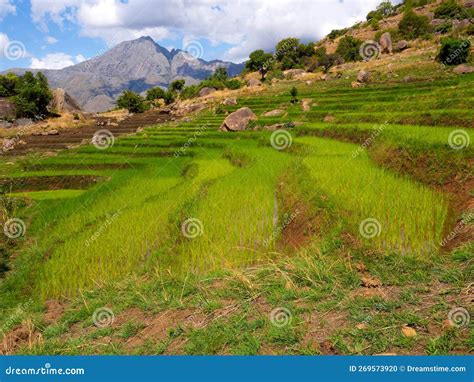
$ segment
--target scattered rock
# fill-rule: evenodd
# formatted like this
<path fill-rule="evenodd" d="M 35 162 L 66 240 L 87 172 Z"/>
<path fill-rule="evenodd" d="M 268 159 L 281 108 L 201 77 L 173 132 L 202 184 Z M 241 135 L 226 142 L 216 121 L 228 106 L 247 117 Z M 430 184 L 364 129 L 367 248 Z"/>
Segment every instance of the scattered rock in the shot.
<path fill-rule="evenodd" d="M 328 79 L 328 78 L 327 74 L 323 74 L 319 77 L 320 79 L 320 80 L 324 81 Z"/>
<path fill-rule="evenodd" d="M 229 106 L 233 106 L 237 105 L 237 99 L 234 97 L 230 97 L 232 98 L 226 98 L 222 103 L 222 105 Z"/>
<path fill-rule="evenodd" d="M 453 69 L 453 72 L 457 74 L 466 74 L 474 72 L 474 67 L 464 64 L 460 64 Z"/>
<path fill-rule="evenodd" d="M 269 117 L 282 116 L 285 112 L 285 111 L 280 109 L 276 109 L 271 111 L 270 111 L 263 114 L 264 117 Z"/>
<path fill-rule="evenodd" d="M 33 124 L 33 120 L 29 118 L 20 118 L 16 120 L 15 121 L 15 125 L 20 126 L 26 126 L 32 124 Z"/>
<path fill-rule="evenodd" d="M 313 85 L 311 84 L 314 82 L 309 80 L 304 83 L 309 86 L 309 85 Z"/>
<path fill-rule="evenodd" d="M 264 129 L 270 131 L 275 131 L 281 129 L 285 127 L 285 124 L 283 123 L 276 123 L 278 124 L 266 125 L 265 124 Z"/>
<path fill-rule="evenodd" d="M 47 135 L 59 135 L 59 131 L 54 129 L 52 130 L 47 131 Z"/>
<path fill-rule="evenodd" d="M 454 30 L 457 31 L 461 30 L 468 27 L 471 23 L 469 19 L 465 19 L 461 20 L 453 20 L 453 24 L 452 25 Z"/>
<path fill-rule="evenodd" d="M 311 110 L 312 102 L 312 100 L 310 99 L 303 99 L 302 102 L 302 108 L 304 112 L 307 112 Z"/>
<path fill-rule="evenodd" d="M 10 122 L 1 120 L 0 123 L 0 128 L 11 128 L 13 124 Z"/>
<path fill-rule="evenodd" d="M 323 121 L 326 122 L 333 122 L 335 121 L 335 117 L 330 115 L 326 115 L 328 116 L 325 116 Z"/>
<path fill-rule="evenodd" d="M 367 328 L 367 324 L 363 323 L 360 323 L 355 326 L 355 327 L 360 330 L 366 329 Z"/>
<path fill-rule="evenodd" d="M 379 40 L 379 41 L 381 48 L 381 53 L 387 53 L 391 54 L 392 52 L 392 41 L 391 36 L 389 32 L 386 32 L 382 34 Z"/>
<path fill-rule="evenodd" d="M 240 131 L 245 130 L 248 126 L 249 122 L 257 119 L 256 115 L 252 111 L 252 110 L 247 107 L 243 107 L 232 113 L 228 116 L 226 118 L 220 127 L 220 131 Z"/>
<path fill-rule="evenodd" d="M 416 330 L 414 328 L 407 326 L 403 326 L 401 330 L 403 335 L 406 337 L 415 337 L 417 334 Z"/>
<path fill-rule="evenodd" d="M 361 285 L 367 288 L 375 288 L 381 286 L 382 284 L 380 280 L 374 277 L 367 276 L 363 276 L 361 279 Z"/>
<path fill-rule="evenodd" d="M 436 27 L 441 25 L 444 24 L 445 21 L 442 19 L 433 19 L 430 23 L 431 26 Z"/>
<path fill-rule="evenodd" d="M 361 83 L 368 83 L 370 79 L 370 72 L 365 70 L 360 70 L 357 76 L 357 81 Z"/>
<path fill-rule="evenodd" d="M 359 88 L 363 86 L 363 84 L 357 81 L 353 81 L 351 84 L 351 87 L 354 88 Z"/>
<path fill-rule="evenodd" d="M 405 40 L 400 40 L 397 44 L 397 49 L 400 51 L 402 51 L 408 48 L 408 42 Z"/>
<path fill-rule="evenodd" d="M 211 87 L 205 87 L 201 89 L 199 93 L 199 97 L 204 97 L 213 93 L 217 90 L 216 89 Z"/>
<path fill-rule="evenodd" d="M 259 80 L 255 78 L 251 78 L 247 83 L 247 86 L 250 87 L 255 87 L 263 85 L 261 84 L 263 83 Z"/>
<path fill-rule="evenodd" d="M 284 71 L 284 75 L 288 77 L 294 77 L 301 76 L 306 74 L 305 70 L 301 69 L 290 69 Z"/>
<path fill-rule="evenodd" d="M 410 75 L 408 75 L 404 77 L 404 82 L 407 83 L 414 82 L 415 80 L 415 78 Z"/>

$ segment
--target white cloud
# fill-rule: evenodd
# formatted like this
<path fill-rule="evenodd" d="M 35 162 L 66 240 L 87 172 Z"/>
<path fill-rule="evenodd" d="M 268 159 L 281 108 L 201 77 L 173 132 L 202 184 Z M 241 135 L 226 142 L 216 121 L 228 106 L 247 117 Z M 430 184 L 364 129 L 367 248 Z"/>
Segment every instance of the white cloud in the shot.
<path fill-rule="evenodd" d="M 51 45 L 57 43 L 58 41 L 57 39 L 51 36 L 46 36 L 45 39 L 46 42 Z"/>
<path fill-rule="evenodd" d="M 3 57 L 5 49 L 10 41 L 9 37 L 5 34 L 0 32 L 0 57 Z"/>
<path fill-rule="evenodd" d="M 81 35 L 102 38 L 107 44 L 112 45 L 148 34 L 157 41 L 176 35 L 184 36 L 184 40 L 205 38 L 213 45 L 224 43 L 232 45 L 225 55 L 226 59 L 241 60 L 246 58 L 251 51 L 260 48 L 271 50 L 280 39 L 291 36 L 309 40 L 317 40 L 333 29 L 347 26 L 359 20 L 363 20 L 368 12 L 376 7 L 381 0 L 350 0 L 346 1 L 328 0 L 214 0 L 181 0 L 177 1 L 155 0 L 131 0 L 124 2 L 117 0 L 66 0 L 59 2 L 46 2 L 42 0 L 31 0 L 33 21 L 42 24 L 48 19 L 60 25 L 66 20 L 73 21 L 81 27 Z"/>
<path fill-rule="evenodd" d="M 32 58 L 30 68 L 33 69 L 61 69 L 68 66 L 74 65 L 75 63 L 73 59 L 70 55 L 63 53 L 52 53 L 48 54 L 41 59 L 36 58 Z"/>
<path fill-rule="evenodd" d="M 76 55 L 75 59 L 76 63 L 79 63 L 87 60 L 88 59 L 81 54 L 78 55 Z"/>
<path fill-rule="evenodd" d="M 8 0 L 0 0 L 0 20 L 1 20 L 7 15 L 11 13 L 14 14 L 16 13 L 16 8 L 12 1 Z"/>

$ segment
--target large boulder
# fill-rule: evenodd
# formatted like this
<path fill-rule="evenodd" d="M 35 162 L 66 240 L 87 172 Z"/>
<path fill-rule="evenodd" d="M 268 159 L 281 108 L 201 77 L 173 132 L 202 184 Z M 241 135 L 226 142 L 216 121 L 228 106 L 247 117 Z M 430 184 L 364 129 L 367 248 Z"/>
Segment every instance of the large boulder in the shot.
<path fill-rule="evenodd" d="M 306 74 L 305 70 L 301 69 L 289 69 L 284 71 L 284 75 L 288 77 L 294 77 L 301 76 L 305 74 Z"/>
<path fill-rule="evenodd" d="M 243 107 L 232 113 L 228 116 L 226 118 L 220 127 L 220 131 L 241 131 L 245 130 L 248 126 L 249 122 L 257 119 L 257 117 L 252 111 L 252 110 L 247 107 Z"/>
<path fill-rule="evenodd" d="M 251 78 L 247 83 L 248 88 L 249 87 L 253 87 L 260 86 L 262 85 L 262 82 L 259 80 L 255 78 Z"/>
<path fill-rule="evenodd" d="M 365 70 L 360 70 L 357 76 L 357 81 L 361 83 L 368 83 L 370 79 L 370 72 Z"/>
<path fill-rule="evenodd" d="M 474 71 L 474 67 L 464 64 L 460 64 L 453 69 L 453 72 L 457 74 L 466 74 L 473 73 Z"/>
<path fill-rule="evenodd" d="M 391 54 L 393 50 L 392 47 L 392 41 L 391 36 L 389 32 L 386 32 L 382 34 L 379 40 L 379 43 L 381 47 L 381 53 L 387 53 Z"/>
<path fill-rule="evenodd" d="M 74 112 L 81 111 L 81 107 L 79 105 L 76 100 L 69 95 L 63 88 L 57 88 L 52 91 L 52 99 L 48 107 L 49 110 L 58 114 L 67 113 L 67 112 L 71 113 Z"/>
<path fill-rule="evenodd" d="M 263 114 L 264 117 L 271 117 L 282 116 L 285 112 L 284 110 L 278 109 L 274 109 L 276 110 L 269 111 Z"/>
<path fill-rule="evenodd" d="M 209 87 L 205 87 L 201 89 L 199 93 L 199 97 L 204 97 L 215 92 L 216 90 L 215 88 Z"/>
<path fill-rule="evenodd" d="M 228 97 L 230 98 L 226 98 L 222 103 L 222 105 L 229 106 L 233 106 L 237 105 L 237 99 L 234 97 Z"/>
<path fill-rule="evenodd" d="M 400 40 L 397 44 L 397 50 L 402 51 L 408 48 L 408 42 L 405 40 Z"/>

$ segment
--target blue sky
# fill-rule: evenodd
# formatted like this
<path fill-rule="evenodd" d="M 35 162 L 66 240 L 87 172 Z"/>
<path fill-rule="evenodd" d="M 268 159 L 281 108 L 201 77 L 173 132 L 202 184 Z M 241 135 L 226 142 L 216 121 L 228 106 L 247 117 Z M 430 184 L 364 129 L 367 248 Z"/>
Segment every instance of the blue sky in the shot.
<path fill-rule="evenodd" d="M 239 62 L 247 58 L 250 52 L 260 48 L 271 50 L 280 39 L 291 36 L 307 41 L 319 39 L 332 29 L 344 27 L 364 19 L 367 12 L 375 8 L 380 0 L 218 0 L 63 0 L 0 0 L 0 71 L 13 67 L 56 69 L 71 65 L 100 54 L 121 42 L 148 35 L 164 47 L 194 51 L 199 57 L 207 60 L 221 59 Z"/>

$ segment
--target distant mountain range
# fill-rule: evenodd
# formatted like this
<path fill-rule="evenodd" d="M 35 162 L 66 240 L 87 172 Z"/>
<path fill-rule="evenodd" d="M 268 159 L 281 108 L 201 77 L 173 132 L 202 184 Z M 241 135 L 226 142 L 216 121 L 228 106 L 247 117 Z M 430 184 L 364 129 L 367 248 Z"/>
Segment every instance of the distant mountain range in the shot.
<path fill-rule="evenodd" d="M 185 79 L 187 85 L 198 83 L 214 72 L 219 67 L 225 67 L 231 77 L 240 74 L 245 64 L 236 64 L 219 60 L 207 61 L 195 57 L 188 53 L 178 49 L 168 50 L 158 44 L 150 37 L 142 37 L 135 40 L 123 42 L 103 54 L 81 63 L 58 70 L 41 70 L 47 76 L 51 88 L 61 87 L 74 98 L 84 110 L 92 112 L 104 111 L 113 107 L 116 99 L 123 91 L 128 89 L 139 93 L 156 86 L 167 87 L 174 79 Z M 5 72 L 13 72 L 21 74 L 30 69 L 12 69 Z M 35 72 L 40 70 L 31 70 Z"/>

